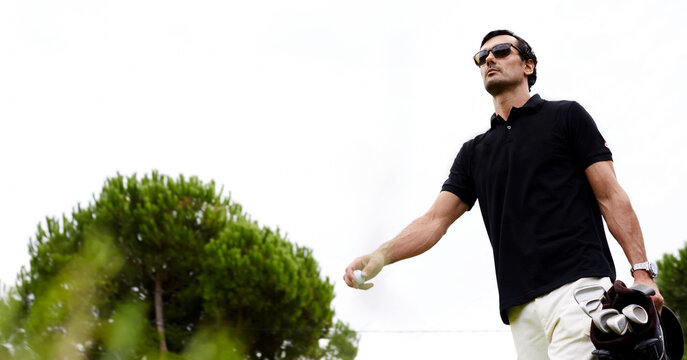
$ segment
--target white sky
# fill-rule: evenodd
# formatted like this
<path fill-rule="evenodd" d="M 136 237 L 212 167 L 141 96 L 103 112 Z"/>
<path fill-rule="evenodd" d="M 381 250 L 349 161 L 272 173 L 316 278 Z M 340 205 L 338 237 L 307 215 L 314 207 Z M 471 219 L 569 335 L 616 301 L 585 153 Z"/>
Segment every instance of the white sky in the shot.
<path fill-rule="evenodd" d="M 346 264 L 392 237 L 428 208 L 438 193 L 460 144 L 487 129 L 493 107 L 471 59 L 485 33 L 496 28 L 509 28 L 529 41 L 539 58 L 538 81 L 532 91 L 548 99 L 576 99 L 592 114 L 614 153 L 616 171 L 639 216 L 651 260 L 685 244 L 684 211 L 687 152 L 683 140 L 687 126 L 678 110 L 685 100 L 687 28 L 683 25 L 686 1 L 459 2 L 455 1 L 199 1 L 7 0 L 0 3 L 0 237 L 0 281 L 11 284 L 21 266 L 28 263 L 27 244 L 44 216 L 60 216 L 98 193 L 106 178 L 116 174 L 149 173 L 153 168 L 175 177 L 180 173 L 223 185 L 254 219 L 287 232 L 290 240 L 311 248 L 323 271 L 336 285 L 336 315 L 361 332 L 359 359 L 472 358 L 515 358 L 508 327 L 500 323 L 491 251 L 478 208 L 463 216 L 436 247 L 424 255 L 384 269 L 369 292 L 349 290 L 341 279 Z M 620 279 L 629 281 L 629 267 L 619 247 L 610 236 Z"/>

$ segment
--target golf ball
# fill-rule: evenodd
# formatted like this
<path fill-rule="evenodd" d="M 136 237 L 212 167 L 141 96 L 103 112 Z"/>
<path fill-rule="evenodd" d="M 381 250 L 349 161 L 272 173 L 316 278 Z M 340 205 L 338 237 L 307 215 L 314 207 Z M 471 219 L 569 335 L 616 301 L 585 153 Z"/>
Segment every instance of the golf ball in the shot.
<path fill-rule="evenodd" d="M 366 281 L 365 280 L 362 276 L 362 271 L 360 270 L 354 270 L 354 275 L 358 284 L 362 284 Z"/>

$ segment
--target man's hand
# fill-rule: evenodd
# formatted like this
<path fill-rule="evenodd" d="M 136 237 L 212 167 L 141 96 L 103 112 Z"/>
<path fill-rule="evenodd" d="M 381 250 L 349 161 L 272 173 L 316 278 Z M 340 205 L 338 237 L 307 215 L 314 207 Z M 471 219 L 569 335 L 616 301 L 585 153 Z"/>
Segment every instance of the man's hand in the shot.
<path fill-rule="evenodd" d="M 383 255 L 379 250 L 372 253 L 358 258 L 357 258 L 347 267 L 343 278 L 347 285 L 350 287 L 366 290 L 374 286 L 374 284 L 366 282 L 363 284 L 358 284 L 353 272 L 356 270 L 362 270 L 362 277 L 366 280 L 374 278 L 382 269 L 386 262 L 386 261 Z"/>
<path fill-rule="evenodd" d="M 634 284 L 644 284 L 650 286 L 655 290 L 656 294 L 650 297 L 653 301 L 659 314 L 661 313 L 664 302 L 662 295 L 661 295 L 657 286 L 653 279 L 644 271 L 634 271 Z"/>

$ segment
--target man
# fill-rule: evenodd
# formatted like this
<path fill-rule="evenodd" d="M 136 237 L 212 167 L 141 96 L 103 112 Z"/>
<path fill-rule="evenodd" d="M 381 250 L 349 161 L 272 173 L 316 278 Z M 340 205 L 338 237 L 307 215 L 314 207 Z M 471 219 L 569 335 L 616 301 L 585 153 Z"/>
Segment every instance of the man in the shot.
<path fill-rule="evenodd" d="M 452 223 L 479 201 L 484 222 L 493 248 L 502 320 L 510 325 L 519 359 L 589 359 L 594 348 L 589 337 L 590 320 L 573 300 L 573 290 L 581 286 L 599 284 L 608 290 L 615 278 L 615 268 L 604 232 L 602 217 L 632 266 L 635 283 L 648 284 L 657 291 L 653 299 L 659 310 L 664 302 L 653 280 L 655 265 L 648 262 L 638 221 L 628 197 L 616 180 L 610 152 L 590 115 L 575 101 L 544 101 L 537 95 L 530 97 L 530 89 L 536 80 L 536 57 L 526 41 L 507 30 L 496 30 L 486 35 L 474 60 L 479 67 L 485 88 L 493 98 L 494 109 L 489 130 L 464 144 L 457 156 L 442 190 L 428 212 L 410 224 L 395 238 L 383 244 L 373 252 L 355 259 L 346 269 L 344 280 L 352 288 L 369 289 L 373 284 L 358 284 L 353 270 L 362 270 L 362 278 L 369 279 L 377 275 L 385 265 L 423 253 L 439 241 Z"/>

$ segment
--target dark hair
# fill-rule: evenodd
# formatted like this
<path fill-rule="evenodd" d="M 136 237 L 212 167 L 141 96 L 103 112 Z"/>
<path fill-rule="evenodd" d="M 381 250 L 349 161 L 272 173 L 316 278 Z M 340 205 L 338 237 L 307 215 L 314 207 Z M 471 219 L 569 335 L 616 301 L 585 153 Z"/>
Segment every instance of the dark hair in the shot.
<path fill-rule="evenodd" d="M 516 45 L 519 51 L 520 56 L 523 61 L 528 61 L 526 60 L 532 59 L 534 64 L 534 69 L 532 74 L 528 76 L 528 88 L 530 89 L 535 84 L 537 76 L 536 72 L 537 58 L 529 44 L 523 39 L 512 32 L 508 30 L 494 30 L 485 35 L 480 46 L 482 46 L 490 39 L 497 36 L 502 35 L 508 35 L 516 38 L 518 43 L 513 45 Z"/>

